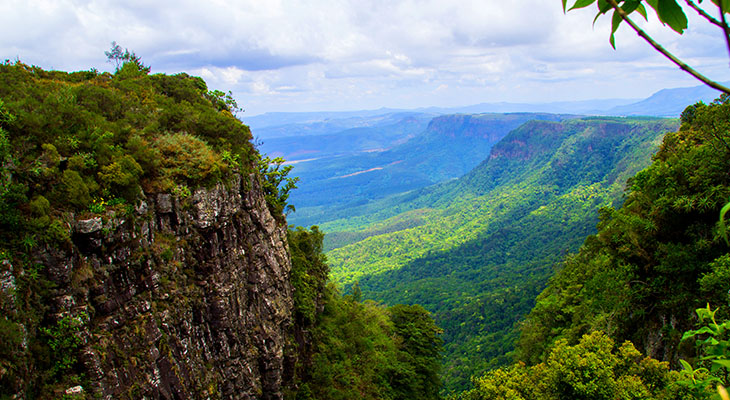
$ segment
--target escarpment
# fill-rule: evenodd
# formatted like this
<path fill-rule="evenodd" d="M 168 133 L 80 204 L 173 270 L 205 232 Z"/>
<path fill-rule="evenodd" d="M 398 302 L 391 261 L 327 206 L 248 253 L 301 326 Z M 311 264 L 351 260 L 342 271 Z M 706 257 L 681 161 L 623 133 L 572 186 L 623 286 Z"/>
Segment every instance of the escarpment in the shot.
<path fill-rule="evenodd" d="M 286 228 L 270 215 L 256 176 L 244 177 L 237 176 L 210 189 L 199 188 L 186 198 L 163 193 L 145 196 L 136 206 L 132 217 L 121 217 L 111 211 L 102 216 L 74 221 L 72 246 L 63 250 L 48 248 L 38 249 L 36 256 L 47 268 L 58 289 L 51 306 L 57 321 L 77 321 L 71 325 L 79 339 L 80 361 L 91 385 L 82 389 L 105 398 L 138 398 L 173 399 L 196 398 L 281 399 L 285 341 L 291 328 L 292 292 L 289 280 L 290 264 L 287 252 Z"/>
<path fill-rule="evenodd" d="M 234 116 L 235 101 L 209 89 L 202 79 L 184 74 L 149 74 L 149 68 L 127 62 L 113 74 L 94 70 L 74 72 L 48 71 L 18 62 L 0 64 L 0 398 L 39 399 L 63 398 L 84 399 L 281 399 L 294 365 L 292 314 L 294 305 L 286 225 L 281 214 L 285 197 L 266 174 L 267 165 L 253 145 L 251 131 Z"/>

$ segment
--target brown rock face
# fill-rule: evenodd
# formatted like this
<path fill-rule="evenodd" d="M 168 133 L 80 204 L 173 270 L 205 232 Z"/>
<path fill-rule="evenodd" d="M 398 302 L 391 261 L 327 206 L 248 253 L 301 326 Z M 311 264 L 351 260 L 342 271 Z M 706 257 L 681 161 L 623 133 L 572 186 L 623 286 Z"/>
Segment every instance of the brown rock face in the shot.
<path fill-rule="evenodd" d="M 69 316 L 83 322 L 80 331 L 84 343 L 80 358 L 91 384 L 82 389 L 106 399 L 130 398 L 179 399 L 229 398 L 234 399 L 282 399 L 284 349 L 291 334 L 292 290 L 289 279 L 290 265 L 286 240 L 286 226 L 271 217 L 255 177 L 237 178 L 209 189 L 199 189 L 186 199 L 166 194 L 151 195 L 135 207 L 134 216 L 119 217 L 110 212 L 102 220 L 80 219 L 75 223 L 72 248 L 63 250 L 48 249 L 38 254 L 60 288 L 54 307 L 59 318 Z"/>

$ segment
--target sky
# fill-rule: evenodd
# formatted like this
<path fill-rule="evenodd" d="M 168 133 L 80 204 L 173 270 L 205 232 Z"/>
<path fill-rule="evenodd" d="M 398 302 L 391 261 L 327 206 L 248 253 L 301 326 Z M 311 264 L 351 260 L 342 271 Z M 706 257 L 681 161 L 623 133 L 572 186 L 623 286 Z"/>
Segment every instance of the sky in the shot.
<path fill-rule="evenodd" d="M 560 0 L 194 0 L 97 0 L 0 0 L 0 59 L 18 60 L 48 69 L 114 71 L 103 52 L 110 50 L 112 40 L 135 53 L 156 73 L 186 73 L 204 78 L 211 89 L 231 91 L 248 116 L 269 112 L 333 111 L 387 108 L 452 107 L 489 102 L 544 102 L 617 98 L 644 98 L 661 89 L 700 84 L 653 50 L 626 25 L 616 35 L 616 51 L 608 44 L 610 17 L 602 17 L 593 25 L 595 6 L 563 13 Z M 677 56 L 716 80 L 730 81 L 729 53 L 719 31 L 688 9 L 689 29 L 681 36 L 662 25 L 650 11 L 648 22 L 640 20 L 642 27 Z"/>

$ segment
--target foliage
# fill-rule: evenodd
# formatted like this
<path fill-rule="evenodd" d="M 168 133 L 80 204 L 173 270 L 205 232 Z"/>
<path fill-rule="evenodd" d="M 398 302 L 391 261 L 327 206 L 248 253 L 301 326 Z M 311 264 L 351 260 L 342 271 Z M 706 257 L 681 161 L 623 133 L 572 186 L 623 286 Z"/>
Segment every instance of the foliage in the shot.
<path fill-rule="evenodd" d="M 312 358 L 312 365 L 303 383 L 312 399 L 411 399 L 416 398 L 439 399 L 440 333 L 427 311 L 422 308 L 411 306 L 401 306 L 389 309 L 372 302 L 359 303 L 349 296 L 341 297 L 332 286 L 326 293 L 325 307 L 315 328 L 315 352 Z M 306 398 L 301 390 L 299 398 Z"/>
<path fill-rule="evenodd" d="M 628 341 L 619 346 L 603 332 L 596 331 L 582 336 L 579 342 L 571 347 L 566 340 L 559 340 L 550 352 L 545 362 L 532 366 L 519 363 L 512 366 L 491 371 L 474 380 L 474 388 L 461 394 L 458 398 L 465 400 L 500 399 L 592 399 L 643 399 L 689 399 L 680 387 L 674 384 L 677 379 L 677 374 L 669 371 L 667 363 L 645 357 Z"/>
<path fill-rule="evenodd" d="M 267 203 L 272 215 L 278 218 L 282 217 L 284 212 L 294 211 L 294 206 L 287 203 L 289 192 L 297 187 L 298 177 L 288 177 L 289 172 L 292 170 L 293 166 L 289 165 L 283 166 L 285 160 L 279 157 L 272 159 L 265 157 L 258 162 L 262 186 Z"/>
<path fill-rule="evenodd" d="M 136 67 L 140 71 L 146 74 L 150 72 L 150 67 L 146 66 L 141 62 L 141 58 L 137 56 L 134 52 L 130 52 L 127 48 L 123 52 L 121 46 L 114 41 L 113 40 L 110 51 L 106 51 L 105 54 L 109 62 L 114 64 L 116 71 L 120 71 L 125 63 L 130 63 Z"/>
<path fill-rule="evenodd" d="M 243 112 L 244 110 L 238 106 L 237 101 L 233 97 L 231 90 L 227 93 L 217 90 L 216 90 L 206 92 L 206 97 L 221 111 L 225 110 L 234 114 L 239 112 Z"/>
<path fill-rule="evenodd" d="M 40 334 L 44 336 L 51 351 L 52 362 L 51 375 L 57 377 L 67 374 L 73 369 L 78 361 L 76 356 L 76 352 L 82 344 L 83 340 L 79 335 L 80 329 L 88 316 L 84 314 L 75 317 L 66 316 L 58 320 L 52 327 L 40 328 Z"/>
<path fill-rule="evenodd" d="M 681 377 L 679 384 L 686 386 L 689 391 L 698 395 L 706 394 L 707 390 L 719 384 L 727 386 L 730 369 L 730 319 L 718 323 L 716 318 L 717 310 L 712 310 L 708 304 L 705 308 L 698 308 L 696 311 L 700 324 L 706 324 L 695 330 L 689 330 L 682 335 L 682 340 L 696 338 L 695 343 L 700 354 L 699 364 L 709 366 L 709 368 L 702 366 L 695 368 L 688 362 L 684 360 L 679 360 L 682 366 Z"/>
<path fill-rule="evenodd" d="M 288 231 L 288 240 L 292 265 L 290 279 L 293 289 L 295 317 L 299 325 L 307 326 L 315 323 L 318 306 L 322 301 L 328 276 L 329 268 L 326 262 L 326 258 L 322 252 L 322 241 L 324 236 L 315 225 L 308 231 L 300 227 Z"/>
<path fill-rule="evenodd" d="M 343 296 L 332 286 L 325 286 L 328 269 L 321 251 L 323 234 L 315 226 L 308 230 L 298 228 L 289 231 L 288 238 L 292 263 L 291 283 L 294 289 L 294 309 L 296 325 L 302 337 L 308 335 L 308 339 L 298 339 L 299 364 L 295 373 L 297 389 L 289 397 L 299 399 L 410 399 L 414 398 L 437 399 L 440 386 L 439 374 L 441 355 L 440 331 L 427 311 L 421 307 L 400 305 L 388 308 L 373 302 L 362 303 L 353 295 Z"/>
<path fill-rule="evenodd" d="M 701 74 L 671 53 L 643 30 L 629 17 L 635 12 L 648 21 L 646 3 L 655 11 L 660 22 L 668 26 L 677 33 L 682 34 L 688 26 L 688 20 L 684 10 L 677 0 L 576 0 L 570 8 L 570 10 L 581 8 L 596 4 L 599 9 L 594 22 L 601 16 L 613 10 L 611 32 L 609 42 L 615 49 L 615 40 L 614 35 L 621 23 L 625 22 L 657 51 L 669 59 L 683 70 L 707 85 L 730 95 L 730 89 L 713 80 L 708 78 Z M 721 30 L 723 35 L 723 41 L 727 41 L 728 49 L 730 56 L 730 27 L 727 23 L 725 14 L 730 12 L 730 0 L 710 0 L 718 9 L 720 16 L 720 21 L 714 17 L 703 8 L 691 0 L 686 0 L 687 6 L 696 12 L 708 22 Z M 567 9 L 568 0 L 562 0 L 563 11 Z"/>
<path fill-rule="evenodd" d="M 600 328 L 617 340 L 630 339 L 641 348 L 662 359 L 675 359 L 684 352 L 679 344 L 682 332 L 690 327 L 692 310 L 707 302 L 724 303 L 727 287 L 721 286 L 727 279 L 726 245 L 717 228 L 717 210 L 721 209 L 730 195 L 730 149 L 726 145 L 728 131 L 724 129 L 730 118 L 730 105 L 723 101 L 709 105 L 699 104 L 694 107 L 695 116 L 690 120 L 685 120 L 678 132 L 667 134 L 651 165 L 630 180 L 625 202 L 620 209 L 607 208 L 602 211 L 598 234 L 587 238 L 579 253 L 567 259 L 559 272 L 540 296 L 524 327 L 519 349 L 520 358 L 532 364 L 544 360 L 546 349 L 559 337 L 574 342 L 585 332 Z M 651 332 L 663 332 L 658 342 L 650 339 Z"/>
<path fill-rule="evenodd" d="M 663 133 L 676 127 L 676 120 L 595 118 L 555 122 L 532 121 L 513 131 L 492 149 L 492 156 L 463 178 L 417 192 L 396 205 L 379 203 L 382 214 L 394 213 L 398 216 L 350 232 L 357 241 L 328 252 L 334 279 L 346 285 L 359 280 L 365 298 L 376 299 L 391 304 L 420 304 L 433 313 L 437 324 L 444 329 L 445 350 L 444 383 L 447 391 L 464 390 L 475 373 L 507 364 L 518 336 L 517 323 L 534 306 L 534 300 L 566 252 L 577 250 L 585 236 L 595 231 L 597 209 L 619 202 L 625 180 L 647 164 Z M 356 225 L 358 220 L 342 222 Z"/>
<path fill-rule="evenodd" d="M 399 355 L 398 360 L 402 365 L 401 369 L 391 378 L 391 384 L 396 394 L 393 398 L 406 399 L 439 399 L 439 392 L 441 388 L 440 374 L 441 364 L 441 348 L 443 341 L 439 335 L 443 332 L 435 323 L 429 312 L 419 305 L 405 305 L 399 304 L 388 308 L 388 314 L 393 324 L 394 333 L 400 340 L 398 344 Z"/>

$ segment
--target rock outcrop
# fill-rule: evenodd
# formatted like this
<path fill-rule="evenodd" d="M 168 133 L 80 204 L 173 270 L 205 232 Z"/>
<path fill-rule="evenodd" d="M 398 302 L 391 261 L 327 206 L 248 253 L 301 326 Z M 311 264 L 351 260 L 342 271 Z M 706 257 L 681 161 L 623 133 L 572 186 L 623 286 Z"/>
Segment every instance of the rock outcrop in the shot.
<path fill-rule="evenodd" d="M 73 224 L 72 246 L 64 249 L 43 248 L 36 251 L 37 261 L 47 266 L 49 275 L 59 288 L 51 306 L 59 325 L 71 330 L 80 340 L 78 359 L 86 371 L 86 386 L 68 388 L 106 399 L 132 398 L 179 399 L 229 398 L 236 399 L 282 399 L 285 351 L 292 329 L 292 288 L 289 280 L 290 264 L 286 239 L 286 226 L 271 216 L 256 178 L 238 177 L 209 189 L 201 188 L 185 198 L 168 194 L 148 195 L 128 212 L 108 212 L 103 217 L 77 218 Z"/>

